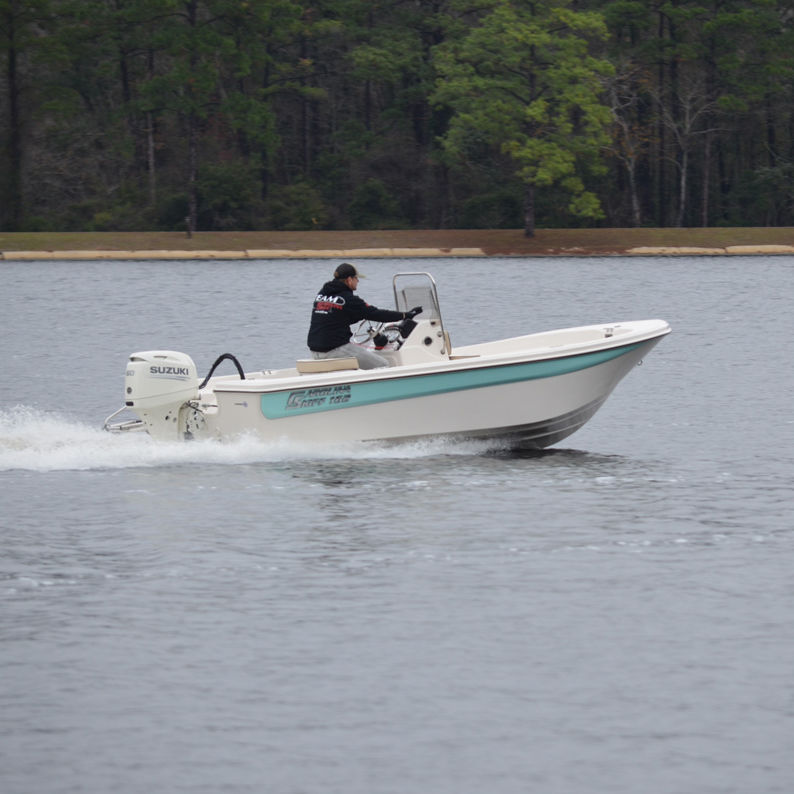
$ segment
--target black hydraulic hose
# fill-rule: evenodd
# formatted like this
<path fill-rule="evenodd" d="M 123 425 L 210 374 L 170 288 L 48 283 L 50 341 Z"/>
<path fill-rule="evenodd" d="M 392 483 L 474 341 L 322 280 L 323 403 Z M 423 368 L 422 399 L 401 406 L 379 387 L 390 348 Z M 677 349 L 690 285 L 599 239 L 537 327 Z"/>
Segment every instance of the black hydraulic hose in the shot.
<path fill-rule="evenodd" d="M 204 380 L 198 388 L 200 390 L 204 388 L 220 363 L 227 359 L 232 361 L 236 367 L 241 379 L 245 380 L 245 374 L 239 362 L 233 354 L 225 353 L 220 356 L 217 359 L 213 364 Z"/>

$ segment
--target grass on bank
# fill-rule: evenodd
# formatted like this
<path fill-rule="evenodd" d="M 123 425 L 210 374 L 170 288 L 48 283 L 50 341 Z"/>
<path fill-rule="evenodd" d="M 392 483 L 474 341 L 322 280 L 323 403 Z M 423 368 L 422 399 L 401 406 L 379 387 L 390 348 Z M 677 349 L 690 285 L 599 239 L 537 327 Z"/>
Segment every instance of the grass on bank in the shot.
<path fill-rule="evenodd" d="M 107 251 L 186 250 L 242 251 L 255 249 L 308 250 L 390 248 L 480 248 L 489 254 L 538 254 L 569 253 L 584 254 L 619 253 L 637 247 L 682 247 L 723 248 L 736 245 L 794 245 L 794 227 L 754 227 L 716 228 L 565 229 L 540 229 L 533 238 L 526 238 L 521 230 L 416 230 L 199 232 L 190 237 L 182 232 L 40 232 L 0 233 L 0 251 Z"/>

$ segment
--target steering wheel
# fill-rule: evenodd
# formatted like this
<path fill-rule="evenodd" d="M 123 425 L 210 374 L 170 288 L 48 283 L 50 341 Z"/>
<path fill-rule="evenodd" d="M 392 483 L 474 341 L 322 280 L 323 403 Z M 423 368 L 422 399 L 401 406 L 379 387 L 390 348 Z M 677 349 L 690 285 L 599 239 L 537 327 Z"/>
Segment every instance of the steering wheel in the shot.
<path fill-rule="evenodd" d="M 400 324 L 389 324 L 381 327 L 380 332 L 391 344 L 395 343 L 402 344 L 402 338 Z"/>
<path fill-rule="evenodd" d="M 400 330 L 400 324 L 393 324 L 387 325 L 383 323 L 367 320 L 362 320 L 352 332 L 352 342 L 362 345 L 373 340 L 379 335 L 385 338 L 387 344 L 400 346 L 402 340 Z M 386 345 L 377 344 L 376 347 L 381 348 Z"/>
<path fill-rule="evenodd" d="M 383 323 L 367 320 L 360 321 L 356 327 L 352 330 L 352 341 L 357 344 L 362 345 L 373 339 L 382 330 Z"/>

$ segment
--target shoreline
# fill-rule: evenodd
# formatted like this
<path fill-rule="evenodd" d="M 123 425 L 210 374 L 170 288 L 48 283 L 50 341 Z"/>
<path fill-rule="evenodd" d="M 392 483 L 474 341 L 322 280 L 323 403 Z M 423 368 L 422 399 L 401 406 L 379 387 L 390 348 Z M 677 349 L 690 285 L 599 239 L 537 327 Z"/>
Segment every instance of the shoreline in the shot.
<path fill-rule="evenodd" d="M 0 260 L 10 261 L 61 260 L 232 260 L 406 258 L 435 258 L 528 257 L 662 256 L 794 255 L 794 227 L 741 228 L 586 229 L 541 229 L 530 239 L 520 230 L 415 230 L 256 232 L 199 232 L 189 237 L 181 232 L 136 232 L 0 233 Z"/>
<path fill-rule="evenodd" d="M 481 249 L 432 249 L 422 248 L 390 249 L 386 248 L 338 250 L 280 250 L 276 249 L 231 251 L 195 250 L 141 250 L 133 251 L 111 250 L 34 251 L 12 251 L 0 252 L 0 261 L 18 261 L 155 260 L 244 260 L 321 259 L 404 258 L 462 258 L 513 257 L 520 258 L 556 256 L 581 257 L 701 256 L 750 255 L 794 255 L 794 246 L 770 245 L 754 246 L 730 246 L 723 248 L 677 247 L 641 247 L 613 253 L 578 251 L 563 251 L 539 254 L 513 253 L 496 254 L 488 253 Z"/>

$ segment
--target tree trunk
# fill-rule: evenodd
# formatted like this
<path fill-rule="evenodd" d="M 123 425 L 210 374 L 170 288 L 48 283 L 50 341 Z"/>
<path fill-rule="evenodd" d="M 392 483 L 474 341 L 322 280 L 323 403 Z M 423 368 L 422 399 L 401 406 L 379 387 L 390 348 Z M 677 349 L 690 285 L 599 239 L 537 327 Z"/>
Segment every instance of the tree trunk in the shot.
<path fill-rule="evenodd" d="M 188 138 L 189 142 L 188 147 L 188 204 L 187 231 L 189 238 L 196 231 L 197 225 L 197 126 L 197 120 L 195 114 L 191 112 L 188 118 Z"/>
<path fill-rule="evenodd" d="M 149 202 L 152 207 L 156 206 L 157 197 L 156 178 L 155 144 L 154 135 L 154 119 L 153 115 L 150 111 L 146 113 L 147 127 L 147 167 L 149 198 Z"/>
<path fill-rule="evenodd" d="M 525 195 L 524 220 L 524 235 L 527 237 L 535 237 L 535 205 L 534 184 L 527 184 Z"/>
<path fill-rule="evenodd" d="M 198 121 L 195 107 L 197 99 L 195 90 L 192 81 L 189 85 L 190 99 L 190 109 L 188 113 L 188 202 L 187 233 L 189 237 L 197 230 L 197 191 L 198 133 L 197 129 Z M 191 43 L 197 26 L 197 0 L 190 0 L 187 7 L 188 11 L 188 20 L 191 31 Z M 191 75 L 195 74 L 198 59 L 196 53 L 195 47 L 191 46 L 189 61 Z"/>
<path fill-rule="evenodd" d="M 658 19 L 657 37 L 660 50 L 658 61 L 657 78 L 658 96 L 657 100 L 658 106 L 657 111 L 657 150 L 655 158 L 656 182 L 656 225 L 662 227 L 666 226 L 667 212 L 667 193 L 665 164 L 666 144 L 666 127 L 663 119 L 664 113 L 663 107 L 665 100 L 663 95 L 666 82 L 665 61 L 663 55 L 663 44 L 665 37 L 665 19 L 664 14 L 660 12 Z"/>
<path fill-rule="evenodd" d="M 705 228 L 709 226 L 710 193 L 711 167 L 711 133 L 707 133 L 705 137 L 704 146 L 703 169 L 703 182 L 701 212 L 701 226 Z"/>
<path fill-rule="evenodd" d="M 303 162 L 303 172 L 304 178 L 308 179 L 311 169 L 311 110 L 309 102 L 305 94 L 301 94 L 301 143 Z M 301 39 L 301 56 L 304 61 L 309 62 L 309 52 L 308 43 L 305 37 Z M 305 77 L 301 77 L 300 82 L 301 86 L 305 86 L 308 84 Z"/>
<path fill-rule="evenodd" d="M 22 206 L 21 187 L 22 183 L 21 148 L 21 123 L 19 111 L 19 88 L 17 68 L 17 52 L 15 44 L 14 18 L 10 11 L 6 17 L 8 39 L 6 78 L 9 105 L 8 184 L 9 208 L 8 221 L 8 229 L 13 232 L 20 228 L 22 216 Z"/>
<path fill-rule="evenodd" d="M 684 226 L 684 221 L 686 209 L 686 200 L 688 173 L 688 153 L 685 148 L 681 154 L 679 190 L 679 203 L 676 223 L 676 227 L 680 228 Z"/>
<path fill-rule="evenodd" d="M 147 159 L 147 169 L 149 196 L 149 202 L 152 207 L 156 207 L 157 195 L 156 164 L 155 153 L 155 128 L 154 115 L 151 111 L 147 111 L 146 115 Z M 154 77 L 154 54 L 152 50 L 148 51 L 148 76 L 151 81 Z"/>
<path fill-rule="evenodd" d="M 263 144 L 260 150 L 261 160 L 261 166 L 259 170 L 260 186 L 260 197 L 264 202 L 268 199 L 270 184 L 270 153 L 266 145 Z M 270 76 L 270 68 L 266 64 L 262 79 L 262 84 L 263 90 L 268 91 L 271 85 Z"/>
<path fill-rule="evenodd" d="M 768 94 L 765 100 L 765 120 L 768 158 L 768 167 L 773 168 L 778 165 L 777 144 L 775 125 L 775 118 L 771 103 L 771 99 Z"/>
<path fill-rule="evenodd" d="M 636 159 L 630 159 L 627 164 L 627 170 L 629 182 L 632 224 L 635 229 L 641 227 L 641 211 L 639 198 L 637 190 L 636 177 Z"/>

